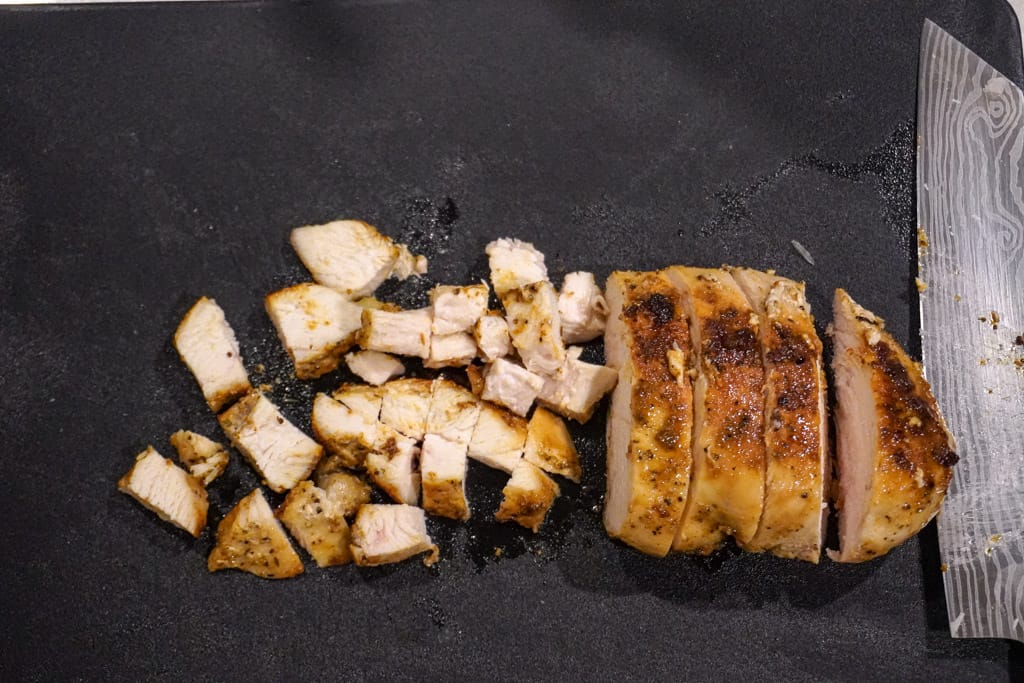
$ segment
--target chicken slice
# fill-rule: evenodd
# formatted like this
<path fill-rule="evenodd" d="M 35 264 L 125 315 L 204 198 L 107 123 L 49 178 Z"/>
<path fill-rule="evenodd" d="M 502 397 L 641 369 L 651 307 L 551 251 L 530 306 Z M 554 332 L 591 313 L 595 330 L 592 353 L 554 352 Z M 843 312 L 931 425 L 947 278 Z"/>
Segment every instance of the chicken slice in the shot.
<path fill-rule="evenodd" d="M 262 578 L 277 579 L 292 577 L 303 572 L 303 565 L 263 494 L 258 487 L 241 500 L 218 524 L 216 544 L 208 558 L 208 570 L 212 572 L 227 569 L 237 569 L 251 573 Z"/>
<path fill-rule="evenodd" d="M 539 375 L 553 376 L 559 373 L 566 360 L 566 349 L 562 339 L 558 308 L 558 297 L 553 285 L 545 280 L 510 290 L 501 295 L 506 314 L 510 337 L 526 368 Z"/>
<path fill-rule="evenodd" d="M 502 238 L 491 242 L 486 246 L 485 251 L 489 258 L 490 276 L 496 294 L 500 297 L 509 291 L 535 282 L 546 281 L 548 277 L 543 254 L 534 248 L 532 244 L 515 239 Z"/>
<path fill-rule="evenodd" d="M 380 421 L 408 437 L 419 441 L 423 439 L 426 429 L 426 422 L 431 403 L 432 387 L 431 380 L 415 378 L 404 378 L 389 382 L 382 386 L 383 399 L 380 412 Z"/>
<path fill-rule="evenodd" d="M 431 337 L 429 357 L 424 361 L 424 366 L 430 368 L 459 367 L 468 365 L 477 354 L 477 346 L 474 338 L 471 334 L 464 332 L 458 332 L 450 334 L 442 335 L 435 334 Z"/>
<path fill-rule="evenodd" d="M 299 227 L 292 230 L 291 243 L 298 256 L 317 282 L 329 287 L 350 298 L 368 296 L 391 274 L 406 275 L 426 269 L 425 259 L 421 261 L 378 231 L 375 227 L 361 221 L 351 220 L 338 220 L 326 224 Z"/>
<path fill-rule="evenodd" d="M 544 385 L 545 379 L 506 359 L 498 359 L 487 368 L 481 397 L 485 400 L 500 404 L 518 415 L 523 416 L 527 414 Z"/>
<path fill-rule="evenodd" d="M 802 284 L 768 273 L 747 269 L 731 269 L 732 274 L 760 319 L 760 338 L 765 374 L 765 409 L 766 478 L 764 508 L 757 532 L 743 547 L 750 551 L 769 551 L 781 557 L 794 558 L 817 563 L 820 557 L 827 510 L 826 490 L 828 482 L 828 426 L 822 346 L 816 332 Z"/>
<path fill-rule="evenodd" d="M 397 502 L 412 505 L 418 503 L 421 484 L 421 478 L 417 464 L 420 450 L 415 441 L 382 424 L 378 424 L 378 436 L 374 449 L 367 454 L 365 464 L 367 473 L 374 483 Z"/>
<path fill-rule="evenodd" d="M 528 436 L 525 444 L 524 459 L 550 473 L 563 476 L 576 483 L 580 482 L 582 472 L 578 453 L 565 423 L 561 418 L 545 409 L 538 407 L 531 416 L 528 426 Z"/>
<path fill-rule="evenodd" d="M 206 523 L 208 508 L 207 494 L 202 482 L 159 454 L 153 447 L 149 446 L 137 456 L 134 465 L 118 482 L 118 488 L 158 515 L 162 519 L 182 529 L 195 537 L 199 536 Z"/>
<path fill-rule="evenodd" d="M 687 500 L 691 467 L 690 435 L 693 417 L 692 393 L 687 370 L 689 359 L 689 332 L 678 292 L 662 273 L 620 272 L 611 273 L 605 289 L 610 311 L 605 336 L 605 351 L 608 364 L 617 370 L 618 379 L 609 410 L 607 428 L 607 492 L 605 497 L 604 522 L 608 534 L 650 555 L 665 556 L 671 545 Z"/>
<path fill-rule="evenodd" d="M 364 309 L 362 315 L 362 328 L 359 338 L 359 344 L 363 349 L 427 359 L 430 353 L 432 315 L 429 309 L 404 310 L 397 312 L 373 309 Z"/>
<path fill-rule="evenodd" d="M 882 555 L 922 529 L 938 512 L 952 477 L 952 469 L 958 460 L 955 445 L 921 370 L 884 328 L 883 321 L 855 303 L 841 288 L 835 292 L 833 331 L 833 370 L 836 393 L 837 454 L 839 489 L 838 499 L 840 551 L 827 551 L 832 559 L 841 562 L 862 562 Z"/>
<path fill-rule="evenodd" d="M 332 398 L 344 404 L 354 412 L 371 422 L 376 422 L 382 410 L 383 396 L 383 390 L 379 387 L 370 385 L 351 383 L 343 383 L 332 394 Z"/>
<path fill-rule="evenodd" d="M 277 331 L 278 336 L 294 363 L 295 375 L 300 379 L 313 379 L 336 369 L 342 356 L 355 342 L 362 323 L 362 308 L 331 288 L 312 283 L 301 283 L 269 294 L 265 299 L 265 308 Z"/>
<path fill-rule="evenodd" d="M 317 473 L 316 484 L 339 509 L 344 517 L 349 518 L 354 517 L 360 507 L 370 502 L 371 494 L 371 488 L 360 476 L 341 470 L 331 472 Z"/>
<path fill-rule="evenodd" d="M 274 404 L 261 393 L 254 390 L 218 417 L 220 424 L 232 443 L 250 462 L 264 480 L 270 489 L 279 493 L 288 490 L 310 475 L 323 453 L 322 447 L 286 419 Z"/>
<path fill-rule="evenodd" d="M 560 376 L 546 378 L 543 386 L 537 398 L 538 402 L 555 412 L 583 424 L 591 418 L 597 405 L 604 396 L 614 388 L 618 378 L 616 371 L 608 367 L 584 362 L 578 358 L 581 347 L 570 347 L 565 367 Z"/>
<path fill-rule="evenodd" d="M 473 335 L 483 360 L 490 362 L 509 355 L 512 351 L 512 345 L 507 323 L 503 315 L 496 311 L 489 311 L 476 322 L 473 328 Z"/>
<path fill-rule="evenodd" d="M 693 469 L 688 502 L 672 548 L 685 552 L 710 553 L 731 533 L 741 545 L 750 542 L 756 532 L 763 508 L 765 486 L 764 377 L 759 340 L 759 321 L 733 277 L 723 270 L 676 267 L 668 270 L 668 275 L 680 290 L 689 322 L 696 372 L 693 393 L 694 416 Z"/>
<path fill-rule="evenodd" d="M 373 566 L 399 562 L 424 552 L 431 552 L 423 561 L 428 567 L 438 560 L 438 549 L 427 533 L 425 513 L 421 508 L 409 505 L 369 504 L 361 507 L 352 528 L 352 551 L 356 564 L 362 566 Z"/>
<path fill-rule="evenodd" d="M 249 391 L 251 386 L 243 365 L 237 340 L 221 309 L 213 299 L 201 297 L 186 314 L 176 330 L 174 341 L 177 351 L 196 379 L 207 403 L 214 412 L 218 412 L 224 407 Z"/>
<path fill-rule="evenodd" d="M 425 433 L 441 435 L 450 441 L 461 444 L 469 444 L 480 413 L 481 401 L 469 391 L 455 383 L 444 378 L 438 378 L 433 382 L 431 403 L 426 423 Z"/>
<path fill-rule="evenodd" d="M 510 474 L 523 456 L 528 430 L 527 421 L 518 415 L 487 402 L 481 405 L 479 417 L 468 447 L 468 457 L 493 468 L 502 470 Z"/>
<path fill-rule="evenodd" d="M 341 507 L 335 503 L 325 491 L 307 480 L 300 483 L 290 491 L 275 514 L 296 540 L 310 555 L 320 568 L 348 564 L 352 559 L 350 547 L 351 535 Z"/>
<path fill-rule="evenodd" d="M 433 311 L 432 334 L 437 335 L 447 335 L 470 331 L 487 310 L 489 289 L 485 283 L 474 285 L 461 286 L 441 285 L 435 286 L 430 293 L 430 300 Z"/>
<path fill-rule="evenodd" d="M 405 366 L 395 357 L 383 352 L 365 350 L 347 354 L 345 358 L 348 368 L 356 375 L 366 382 L 373 385 L 380 385 L 395 377 L 399 376 L 405 372 Z"/>
<path fill-rule="evenodd" d="M 327 455 L 323 460 L 318 469 L 320 473 L 327 473 L 343 467 L 352 468 L 364 467 L 367 455 L 375 449 L 378 441 L 378 424 L 376 418 L 371 420 L 342 403 L 320 392 L 314 399 L 311 414 L 311 426 L 316 439 L 325 447 Z"/>
<path fill-rule="evenodd" d="M 455 443 L 435 434 L 427 434 L 424 439 L 421 454 L 422 495 L 424 510 L 428 513 L 461 521 L 469 520 L 470 512 L 465 491 L 465 481 L 467 465 L 467 444 Z"/>
<path fill-rule="evenodd" d="M 596 283 L 593 273 L 579 271 L 567 274 L 564 278 L 561 291 L 558 297 L 558 310 L 560 321 L 562 338 L 565 344 L 576 344 L 586 342 L 596 338 L 604 332 L 607 319 L 608 307 L 600 288 Z"/>
<path fill-rule="evenodd" d="M 202 481 L 203 485 L 207 486 L 225 471 L 229 460 L 229 454 L 224 446 L 202 435 L 186 430 L 180 430 L 171 435 L 170 442 L 177 452 L 180 460 L 188 469 L 192 475 Z"/>
<path fill-rule="evenodd" d="M 558 485 L 539 468 L 526 460 L 521 460 L 515 467 L 507 484 L 503 489 L 503 499 L 495 516 L 498 521 L 513 521 L 537 533 L 560 491 Z"/>

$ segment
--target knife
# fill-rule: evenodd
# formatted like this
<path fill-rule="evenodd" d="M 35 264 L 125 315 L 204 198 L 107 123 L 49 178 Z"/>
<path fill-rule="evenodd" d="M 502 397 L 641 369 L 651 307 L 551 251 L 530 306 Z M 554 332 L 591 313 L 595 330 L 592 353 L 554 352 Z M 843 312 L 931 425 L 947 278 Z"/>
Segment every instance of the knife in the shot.
<path fill-rule="evenodd" d="M 1024 242 L 1024 92 L 933 22 L 925 20 L 921 44 L 918 99 L 917 199 L 922 350 L 925 372 L 956 439 L 961 458 L 938 521 L 943 577 L 952 637 L 1001 637 L 1024 641 L 1024 336 Z"/>

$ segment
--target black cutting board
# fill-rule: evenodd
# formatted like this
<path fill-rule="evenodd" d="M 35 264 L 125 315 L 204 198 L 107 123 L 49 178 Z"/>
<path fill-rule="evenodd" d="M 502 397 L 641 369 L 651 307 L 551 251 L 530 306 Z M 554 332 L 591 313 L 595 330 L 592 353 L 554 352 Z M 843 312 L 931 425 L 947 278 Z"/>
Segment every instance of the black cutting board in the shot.
<path fill-rule="evenodd" d="M 916 351 L 913 158 L 917 53 L 922 19 L 932 18 L 1021 84 L 1020 33 L 1004 3 L 773 3 L 367 2 L 8 10 L 0 13 L 0 445 L 0 549 L 1 679 L 490 680 L 996 680 L 1021 676 L 1022 647 L 1002 641 L 953 641 L 948 635 L 933 527 L 880 560 L 859 566 L 813 565 L 727 551 L 708 559 L 650 559 L 606 538 L 599 522 L 603 475 L 602 417 L 578 434 L 587 472 L 583 487 L 568 486 L 540 537 L 489 522 L 503 478 L 473 466 L 470 491 L 477 518 L 467 527 L 430 520 L 444 557 L 433 571 L 415 562 L 371 570 L 314 568 L 296 580 L 269 583 L 238 572 L 206 573 L 211 532 L 194 542 L 114 490 L 116 481 L 147 442 L 170 455 L 167 435 L 183 426 L 219 437 L 215 423 L 169 342 L 178 319 L 198 295 L 211 295 L 225 307 L 257 381 L 280 381 L 272 396 L 302 426 L 312 393 L 341 381 L 341 372 L 311 385 L 295 382 L 262 308 L 262 295 L 307 277 L 286 242 L 289 227 L 341 217 L 362 217 L 431 256 L 430 279 L 383 290 L 406 305 L 421 302 L 432 282 L 462 282 L 486 274 L 483 246 L 498 235 L 529 239 L 547 254 L 553 277 L 575 269 L 652 268 L 674 263 L 768 267 L 806 281 L 823 330 L 831 288 L 844 286 Z M 213 522 L 257 482 L 247 466 L 237 461 L 211 492 Z M 790 245 L 796 238 L 817 263 L 806 263 Z"/>

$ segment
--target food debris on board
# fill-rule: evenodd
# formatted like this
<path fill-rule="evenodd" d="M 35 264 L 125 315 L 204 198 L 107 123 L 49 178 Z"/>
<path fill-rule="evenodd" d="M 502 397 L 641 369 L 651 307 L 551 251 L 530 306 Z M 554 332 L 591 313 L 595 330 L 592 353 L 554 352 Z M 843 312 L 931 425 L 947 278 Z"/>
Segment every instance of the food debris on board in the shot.
<path fill-rule="evenodd" d="M 603 518 L 608 534 L 649 555 L 663 556 L 671 550 L 707 554 L 732 537 L 742 549 L 819 562 L 831 480 L 822 350 L 801 283 L 743 268 L 710 269 L 674 267 L 658 272 L 614 272 L 603 292 L 590 272 L 568 273 L 559 291 L 549 279 L 543 253 L 520 239 L 497 239 L 486 246 L 491 282 L 435 285 L 425 308 L 407 310 L 372 296 L 384 279 L 423 275 L 428 262 L 364 222 L 345 220 L 293 229 L 290 242 L 314 279 L 267 294 L 263 304 L 298 379 L 315 379 L 344 366 L 364 383 L 342 383 L 332 394 L 316 393 L 311 406 L 312 439 L 294 424 L 247 377 L 233 330 L 214 299 L 201 297 L 178 326 L 174 344 L 228 438 L 273 492 L 285 495 L 275 513 L 259 487 L 240 500 L 219 523 L 208 569 L 237 568 L 265 578 L 288 578 L 304 571 L 285 528 L 318 566 L 376 566 L 427 553 L 425 564 L 436 562 L 439 551 L 427 532 L 427 515 L 463 522 L 481 514 L 538 532 L 561 490 L 553 475 L 579 484 L 583 470 L 566 419 L 585 424 L 605 395 L 612 393 L 607 429 L 607 489 Z M 921 529 L 938 512 L 955 459 L 950 438 L 920 371 L 871 314 L 837 291 L 837 347 L 840 551 L 828 551 L 837 562 L 856 562 L 879 556 Z M 117 486 L 165 519 L 197 537 L 206 524 L 207 489 L 228 464 L 228 449 L 204 436 L 182 429 L 170 438 L 186 470 L 147 448 Z M 469 460 L 508 475 L 498 510 L 475 510 L 465 486 Z M 582 361 L 582 344 L 603 336 L 608 366 Z M 407 377 L 402 357 L 417 359 L 435 378 Z M 371 483 L 393 504 L 375 503 Z M 504 310 L 489 309 L 491 288 Z M 463 373 L 470 389 L 452 380 Z"/>

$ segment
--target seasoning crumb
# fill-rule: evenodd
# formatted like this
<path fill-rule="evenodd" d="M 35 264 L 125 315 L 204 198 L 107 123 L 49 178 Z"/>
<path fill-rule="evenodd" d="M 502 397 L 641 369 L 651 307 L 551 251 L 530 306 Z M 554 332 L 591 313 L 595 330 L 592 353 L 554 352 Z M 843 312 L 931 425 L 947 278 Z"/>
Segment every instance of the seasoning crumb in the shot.
<path fill-rule="evenodd" d="M 948 571 L 948 566 L 945 562 L 940 565 L 940 571 L 944 573 Z"/>
<path fill-rule="evenodd" d="M 494 549 L 494 557 L 496 558 L 500 558 L 502 557 L 504 552 L 502 547 L 498 547 Z"/>
<path fill-rule="evenodd" d="M 1019 335 L 1015 338 L 1014 343 L 1019 346 L 1024 346 L 1024 334 L 1020 334 L 1022 335 Z"/>
<path fill-rule="evenodd" d="M 920 250 L 926 249 L 930 245 L 925 232 L 921 226 L 918 226 L 917 231 L 917 238 L 918 246 Z"/>
<path fill-rule="evenodd" d="M 993 330 L 997 330 L 999 326 L 1000 321 L 1000 317 L 998 312 L 994 310 L 990 311 L 989 321 Z"/>
<path fill-rule="evenodd" d="M 961 295 L 957 294 L 955 294 L 954 297 L 954 301 L 956 302 L 960 302 L 961 300 Z"/>
<path fill-rule="evenodd" d="M 256 374 L 262 374 L 266 371 L 265 367 L 263 363 L 259 363 L 255 366 L 254 370 Z"/>
<path fill-rule="evenodd" d="M 1002 538 L 1001 534 L 995 534 L 990 537 L 990 542 L 994 544 L 1000 543 L 1002 539 Z"/>
<path fill-rule="evenodd" d="M 928 287 L 927 283 L 917 276 L 915 279 L 915 284 L 918 292 L 923 293 Z"/>

